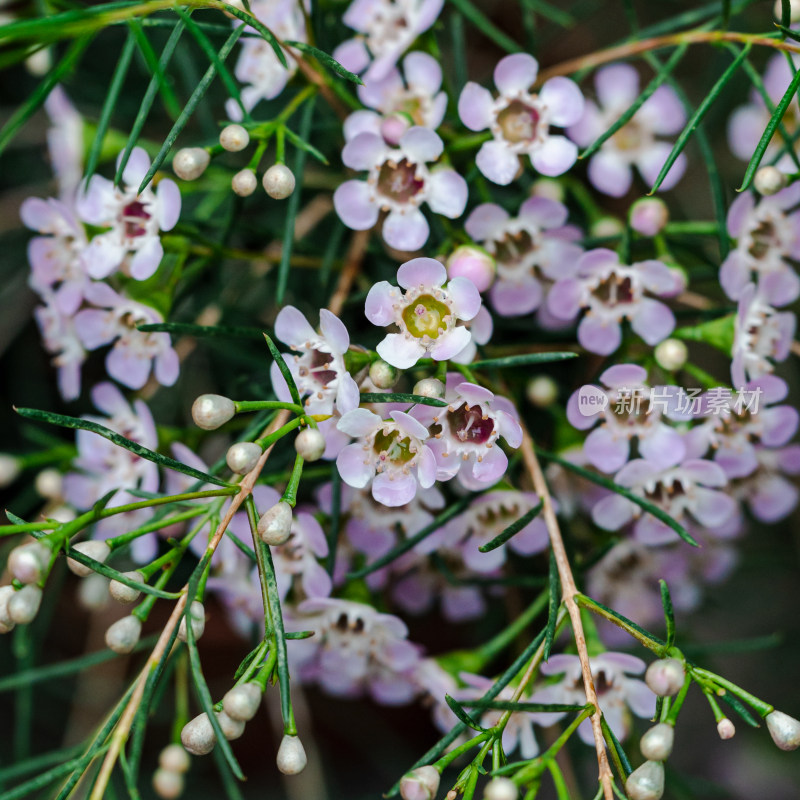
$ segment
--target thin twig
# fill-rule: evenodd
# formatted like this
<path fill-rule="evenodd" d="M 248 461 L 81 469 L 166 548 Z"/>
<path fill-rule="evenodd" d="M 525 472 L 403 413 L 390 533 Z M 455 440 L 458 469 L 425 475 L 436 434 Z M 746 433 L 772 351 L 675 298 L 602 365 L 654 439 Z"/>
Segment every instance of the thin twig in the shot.
<path fill-rule="evenodd" d="M 361 268 L 369 239 L 369 230 L 365 231 L 356 231 L 352 238 L 337 285 L 328 307 L 332 313 L 339 315 L 344 304 L 351 290 L 353 284 Z"/>

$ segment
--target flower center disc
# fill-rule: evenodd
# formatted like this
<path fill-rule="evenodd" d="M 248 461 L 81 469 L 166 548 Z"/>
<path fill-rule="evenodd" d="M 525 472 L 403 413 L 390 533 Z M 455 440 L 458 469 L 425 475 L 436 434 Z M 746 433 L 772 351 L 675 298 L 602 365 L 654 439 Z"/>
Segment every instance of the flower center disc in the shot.
<path fill-rule="evenodd" d="M 400 202 L 407 202 L 421 191 L 424 185 L 424 181 L 417 178 L 416 173 L 416 166 L 404 158 L 396 165 L 386 162 L 381 166 L 377 183 L 378 190 L 385 196 Z"/>
<path fill-rule="evenodd" d="M 135 200 L 123 208 L 122 219 L 125 225 L 125 233 L 127 237 L 132 238 L 145 235 L 147 231 L 144 223 L 150 219 L 150 215 L 142 202 Z"/>
<path fill-rule="evenodd" d="M 536 137 L 540 115 L 536 109 L 518 100 L 514 100 L 497 115 L 497 120 L 506 140 L 513 143 L 526 142 L 532 141 Z"/>
<path fill-rule="evenodd" d="M 632 282 L 630 277 L 619 278 L 621 277 L 613 273 L 600 283 L 594 291 L 595 297 L 607 305 L 612 306 L 631 303 L 634 300 Z"/>
<path fill-rule="evenodd" d="M 413 459 L 414 455 L 410 448 L 410 440 L 407 438 L 401 438 L 398 431 L 392 431 L 386 435 L 383 431 L 379 431 L 376 435 L 374 441 L 374 451 L 384 460 L 400 463 L 406 463 Z"/>
<path fill-rule="evenodd" d="M 426 335 L 433 339 L 438 338 L 440 330 L 445 330 L 447 326 L 445 319 L 451 314 L 448 306 L 429 295 L 422 295 L 404 309 L 402 316 L 409 333 L 416 338 L 421 338 Z"/>
<path fill-rule="evenodd" d="M 460 441 L 476 444 L 484 444 L 488 442 L 494 430 L 494 422 L 491 418 L 484 419 L 479 406 L 470 407 L 465 404 L 449 416 L 449 422 L 452 434 Z"/>

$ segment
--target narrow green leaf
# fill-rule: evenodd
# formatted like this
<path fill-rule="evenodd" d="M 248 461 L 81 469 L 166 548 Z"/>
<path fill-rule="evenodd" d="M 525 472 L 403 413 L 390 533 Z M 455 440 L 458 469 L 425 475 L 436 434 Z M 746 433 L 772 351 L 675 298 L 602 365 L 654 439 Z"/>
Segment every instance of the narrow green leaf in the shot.
<path fill-rule="evenodd" d="M 794 75 L 786 91 L 777 105 L 771 117 L 747 167 L 739 192 L 746 190 L 751 184 L 768 146 L 778 126 L 782 121 L 784 116 L 800 85 L 800 70 Z"/>
<path fill-rule="evenodd" d="M 27 121 L 42 105 L 52 90 L 76 64 L 92 40 L 92 35 L 88 34 L 80 37 L 71 45 L 61 60 L 53 66 L 42 81 L 28 98 L 10 117 L 0 131 L 0 155 Z"/>
<path fill-rule="evenodd" d="M 574 26 L 577 21 L 575 17 L 563 10 L 543 0 L 522 0 L 522 4 L 535 12 L 541 16 L 564 28 L 570 28 Z"/>
<path fill-rule="evenodd" d="M 501 48 L 509 53 L 516 53 L 522 50 L 521 46 L 491 22 L 489 18 L 469 0 L 450 0 L 451 4 L 461 12 L 476 28 L 480 32 Z"/>
<path fill-rule="evenodd" d="M 461 498 L 440 514 L 427 526 L 413 536 L 405 540 L 377 560 L 359 570 L 347 574 L 348 579 L 354 579 L 361 578 L 385 566 L 413 548 L 421 541 L 464 511 L 474 499 L 475 495 Z"/>
<path fill-rule="evenodd" d="M 227 482 L 170 458 L 150 450 L 138 443 L 126 438 L 104 426 L 89 420 L 62 415 L 40 410 L 25 408 L 15 408 L 16 413 L 25 418 L 36 420 L 71 429 L 85 430 L 95 433 L 140 457 L 164 467 L 187 475 L 201 481 L 225 487 L 231 486 Z"/>
<path fill-rule="evenodd" d="M 734 695 L 730 692 L 726 692 L 718 696 L 728 704 L 745 722 L 748 725 L 755 728 L 759 728 L 760 724 L 754 717 L 743 703 Z"/>
<path fill-rule="evenodd" d="M 359 76 L 347 70 L 337 61 L 333 57 L 321 50 L 313 46 L 303 42 L 291 41 L 287 40 L 283 43 L 298 50 L 307 55 L 312 56 L 329 69 L 336 74 L 357 85 L 363 85 L 363 82 Z"/>
<path fill-rule="evenodd" d="M 425 405 L 439 407 L 445 407 L 449 404 L 441 399 L 405 393 L 361 393 L 361 404 L 382 403 L 404 403 Z"/>
<path fill-rule="evenodd" d="M 329 162 L 328 159 L 315 147 L 300 137 L 288 127 L 284 129 L 286 137 L 297 147 L 304 150 L 322 163 L 328 166 Z"/>
<path fill-rule="evenodd" d="M 659 579 L 662 604 L 665 616 L 667 647 L 673 647 L 675 639 L 675 624 L 674 611 L 668 586 L 665 580 Z"/>
<path fill-rule="evenodd" d="M 597 152 L 603 144 L 629 122 L 640 108 L 667 79 L 679 62 L 688 48 L 688 44 L 684 44 L 677 47 L 664 66 L 658 71 L 656 75 L 623 114 L 602 134 L 588 147 L 580 155 L 580 159 L 585 159 Z"/>
<path fill-rule="evenodd" d="M 282 66 L 288 69 L 289 65 L 280 43 L 277 38 L 270 29 L 266 26 L 256 17 L 250 13 L 234 6 L 226 4 L 226 9 L 231 15 L 236 17 L 244 22 L 249 26 L 253 28 L 269 43 Z M 243 30 L 247 26 L 239 26 Z"/>
<path fill-rule="evenodd" d="M 465 710 L 458 701 L 454 700 L 450 695 L 445 694 L 445 701 L 455 715 L 463 724 L 479 733 L 481 733 L 485 731 Z"/>
<path fill-rule="evenodd" d="M 550 550 L 549 579 L 548 617 L 545 633 L 545 639 L 542 660 L 546 662 L 549 658 L 555 635 L 559 608 L 561 604 L 561 593 L 559 573 L 554 552 Z"/>
<path fill-rule="evenodd" d="M 262 329 L 220 325 L 208 326 L 177 322 L 139 324 L 136 329 L 145 332 L 165 332 L 178 335 L 188 335 L 200 337 L 212 337 L 236 339 L 245 339 L 262 340 L 263 333 Z"/>
<path fill-rule="evenodd" d="M 681 327 L 675 330 L 672 335 L 676 338 L 694 341 L 700 341 L 713 346 L 727 354 L 731 353 L 735 334 L 736 314 L 728 314 L 728 315 L 692 326 Z"/>
<path fill-rule="evenodd" d="M 63 763 L 71 760 L 81 752 L 83 746 L 79 744 L 44 753 L 0 769 L 0 786 L 5 786 L 8 782 L 28 773 L 35 772 L 41 775 L 43 769 L 53 764 Z"/>
<path fill-rule="evenodd" d="M 613 759 L 623 781 L 630 775 L 633 770 L 626 753 L 624 749 L 607 722 L 605 716 L 601 716 L 601 725 L 604 737 Z"/>
<path fill-rule="evenodd" d="M 665 647 L 666 643 L 662 640 L 624 616 L 606 606 L 598 601 L 580 594 L 576 596 L 577 602 L 585 607 L 590 608 L 594 606 L 602 610 L 608 615 L 619 621 L 622 627 L 634 632 L 656 644 Z"/>
<path fill-rule="evenodd" d="M 520 701 L 511 701 L 488 699 L 479 699 L 477 700 L 464 700 L 460 701 L 464 707 L 497 710 L 503 710 L 533 712 L 542 712 L 563 713 L 580 712 L 585 709 L 585 705 L 559 704 L 551 704 Z"/>
<path fill-rule="evenodd" d="M 217 74 L 217 68 L 213 62 L 206 71 L 197 87 L 190 97 L 163 143 L 139 186 L 138 192 L 141 193 L 161 167 L 166 157 Z M 238 26 L 231 34 L 218 52 L 218 63 L 224 62 L 238 40 L 244 31 L 245 26 Z"/>
<path fill-rule="evenodd" d="M 541 501 L 506 528 L 497 536 L 485 544 L 479 547 L 479 552 L 484 553 L 489 552 L 496 549 L 504 544 L 529 524 L 540 512 L 543 505 L 542 500 Z"/>
<path fill-rule="evenodd" d="M 150 81 L 141 102 L 135 119 L 130 131 L 126 145 L 120 156 L 114 180 L 114 184 L 119 184 L 131 153 L 137 143 L 159 88 L 158 78 L 155 74 Z M 166 70 L 185 28 L 184 22 L 180 19 L 173 29 L 163 49 L 159 62 L 162 73 Z"/>
<path fill-rule="evenodd" d="M 699 547 L 698 543 L 680 523 L 662 509 L 646 500 L 629 489 L 618 484 L 611 480 L 559 457 L 554 454 L 541 450 L 537 447 L 537 453 L 543 458 L 558 464 L 568 470 L 575 473 L 588 480 L 621 495 L 632 502 L 664 523 L 673 530 L 686 542 L 695 547 Z"/>
<path fill-rule="evenodd" d="M 692 115 L 681 133 L 678 137 L 657 178 L 649 194 L 655 193 L 659 188 L 678 157 L 701 122 L 706 114 L 739 67 L 749 54 L 752 45 L 748 42 L 734 60 L 723 73 Z"/>
<path fill-rule="evenodd" d="M 287 384 L 294 403 L 298 405 L 302 406 L 302 401 L 297 386 L 291 373 L 282 355 L 278 350 L 270 336 L 266 333 L 262 333 L 272 356 Z"/>
<path fill-rule="evenodd" d="M 530 364 L 540 364 L 577 358 L 578 354 L 574 352 L 568 352 L 549 352 L 531 353 L 492 359 L 480 360 L 469 365 L 470 369 L 479 369 L 494 368 L 499 369 L 522 366 Z"/>
<path fill-rule="evenodd" d="M 179 115 L 181 107 L 169 79 L 161 65 L 143 29 L 139 19 L 128 19 L 128 26 L 134 37 L 138 48 L 152 77 L 158 81 L 158 88 L 168 115 L 173 119 Z"/>
<path fill-rule="evenodd" d="M 234 682 L 237 682 L 263 650 L 264 646 L 265 646 L 263 641 L 247 654 L 238 667 L 234 675 Z"/>

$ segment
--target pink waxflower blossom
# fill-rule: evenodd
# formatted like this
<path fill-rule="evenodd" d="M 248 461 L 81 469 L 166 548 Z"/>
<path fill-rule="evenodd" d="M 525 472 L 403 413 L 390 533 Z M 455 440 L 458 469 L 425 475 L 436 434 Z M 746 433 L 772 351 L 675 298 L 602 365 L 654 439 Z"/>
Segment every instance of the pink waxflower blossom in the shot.
<path fill-rule="evenodd" d="M 399 333 L 390 333 L 377 345 L 377 352 L 386 361 L 399 369 L 409 369 L 426 355 L 438 361 L 447 360 L 461 353 L 471 340 L 472 335 L 469 329 L 457 322 L 473 320 L 481 308 L 480 295 L 472 282 L 465 278 L 457 277 L 448 282 L 446 268 L 434 259 L 420 257 L 404 263 L 397 271 L 398 288 L 385 281 L 374 284 L 367 297 L 365 311 L 368 320 L 378 326 L 397 325 Z"/>
<path fill-rule="evenodd" d="M 87 189 L 77 199 L 77 213 L 83 221 L 97 227 L 110 229 L 94 236 L 84 254 L 84 261 L 89 276 L 95 279 L 102 279 L 121 269 L 137 280 L 145 280 L 154 274 L 163 258 L 164 250 L 158 232 L 171 230 L 178 221 L 181 208 L 181 196 L 177 185 L 169 179 L 161 178 L 155 191 L 148 185 L 140 195 L 137 190 L 150 165 L 150 159 L 142 148 L 136 147 L 132 151 L 122 176 L 123 187 L 115 187 L 112 181 L 98 175 L 91 176 Z"/>
<path fill-rule="evenodd" d="M 387 506 L 401 506 L 410 502 L 416 494 L 418 485 L 424 489 L 430 488 L 436 480 L 436 459 L 429 445 L 429 433 L 426 427 L 408 414 L 400 411 L 392 411 L 387 421 L 367 409 L 359 408 L 344 414 L 337 424 L 338 429 L 359 441 L 342 449 L 337 458 L 337 467 L 344 482 L 355 488 L 363 488 L 371 483 L 373 499 Z"/>
<path fill-rule="evenodd" d="M 398 617 L 380 613 L 369 605 L 335 598 L 317 598 L 304 601 L 286 619 L 288 629 L 315 631 L 312 638 L 289 643 L 290 665 L 304 681 L 317 683 L 330 694 L 346 697 L 358 697 L 367 692 L 376 702 L 388 705 L 400 705 L 410 702 L 419 691 L 413 673 L 420 659 L 419 648 L 407 640 L 408 630 Z"/>
<path fill-rule="evenodd" d="M 287 55 L 287 68 L 281 64 L 272 46 L 253 28 L 249 26 L 239 41 L 241 50 L 234 72 L 236 78 L 245 85 L 241 92 L 242 105 L 249 113 L 262 99 L 270 100 L 278 96 L 298 68 L 292 56 Z M 307 42 L 304 8 L 307 12 L 310 5 L 308 0 L 251 0 L 249 7 L 254 17 L 268 28 L 282 41 L 292 41 Z M 242 118 L 242 109 L 232 97 L 226 104 L 226 111 L 230 119 L 239 122 Z M 231 22 L 237 27 L 246 23 L 236 18 Z"/>
<path fill-rule="evenodd" d="M 800 183 L 796 183 L 770 196 L 762 197 L 758 202 L 750 192 L 739 195 L 730 206 L 727 219 L 728 232 L 737 242 L 720 267 L 719 277 L 723 290 L 733 300 L 738 300 L 748 284 L 755 281 L 760 295 L 772 306 L 780 307 L 792 302 L 800 295 L 800 281 L 791 263 L 800 258 L 800 211 L 793 210 L 800 200 Z"/>
<path fill-rule="evenodd" d="M 358 96 L 367 109 L 354 112 L 344 121 L 344 135 L 347 142 L 363 131 L 381 135 L 388 144 L 395 146 L 408 128 L 415 125 L 436 130 L 443 120 L 447 103 L 447 95 L 441 90 L 442 72 L 439 63 L 431 56 L 422 52 L 411 52 L 403 59 L 403 72 L 394 66 L 381 80 L 372 80 L 358 87 Z"/>
<path fill-rule="evenodd" d="M 774 448 L 757 445 L 755 451 L 758 467 L 746 477 L 732 482 L 732 493 L 741 502 L 746 504 L 755 519 L 764 523 L 774 523 L 786 518 L 797 507 L 800 493 L 796 484 L 796 478 L 800 473 L 800 444 Z"/>
<path fill-rule="evenodd" d="M 420 208 L 424 202 L 434 212 L 452 219 L 459 217 L 466 207 L 468 191 L 466 181 L 455 170 L 444 167 L 430 169 L 428 164 L 437 160 L 443 151 L 443 142 L 434 131 L 415 125 L 401 136 L 396 147 L 389 146 L 380 135 L 366 131 L 358 134 L 345 145 L 342 154 L 343 163 L 354 170 L 367 172 L 366 180 L 348 180 L 336 189 L 333 200 L 337 213 L 344 224 L 353 230 L 365 230 L 375 226 L 381 211 L 388 212 L 382 227 L 383 238 L 389 246 L 401 251 L 416 251 L 428 241 L 429 225 Z"/>
<path fill-rule="evenodd" d="M 382 81 L 405 51 L 409 49 L 419 35 L 431 27 L 438 17 L 444 4 L 444 0 L 354 0 L 342 17 L 344 24 L 357 32 L 357 36 L 342 43 L 333 53 L 333 57 L 349 70 L 356 73 L 363 73 L 363 82 L 368 86 L 374 81 Z"/>
<path fill-rule="evenodd" d="M 630 732 L 630 712 L 641 718 L 650 718 L 655 714 L 656 696 L 644 682 L 629 676 L 643 673 L 646 665 L 640 658 L 623 653 L 605 652 L 590 659 L 590 667 L 600 707 L 611 729 L 619 740 L 625 740 Z M 580 705 L 586 702 L 580 661 L 577 655 L 558 654 L 552 657 L 541 666 L 541 672 L 547 676 L 564 675 L 560 682 L 538 689 L 531 697 L 531 701 L 539 703 Z M 591 722 L 586 718 L 578 728 L 579 737 L 587 744 L 594 745 Z M 548 726 L 563 718 L 566 714 L 549 712 L 535 715 L 540 725 Z"/>
<path fill-rule="evenodd" d="M 325 415 L 334 413 L 334 408 L 342 414 L 358 407 L 360 398 L 358 386 L 346 369 L 344 355 L 350 347 L 349 333 L 339 318 L 326 309 L 320 309 L 320 333 L 316 332 L 301 312 L 293 306 L 285 306 L 279 313 L 275 322 L 275 336 L 290 347 L 296 353 L 285 358 L 286 363 L 294 379 L 301 397 L 306 396 L 305 404 L 307 413 Z M 291 395 L 277 364 L 273 363 L 271 370 L 272 384 L 277 396 L 285 402 L 291 402 Z"/>
<path fill-rule="evenodd" d="M 665 418 L 675 420 L 683 418 L 677 411 L 674 392 L 679 387 L 654 387 L 652 396 L 647 381 L 647 372 L 642 366 L 631 364 L 617 364 L 604 371 L 599 379 L 605 390 L 597 389 L 596 398 L 602 390 L 608 399 L 607 403 L 587 407 L 580 404 L 586 389 L 576 390 L 568 400 L 566 412 L 569 422 L 579 430 L 591 430 L 584 443 L 584 452 L 588 461 L 600 471 L 608 473 L 617 471 L 628 461 L 634 441 L 641 456 L 662 467 L 674 466 L 685 458 L 686 448 L 682 434 L 665 422 Z M 657 401 L 659 394 L 663 400 L 663 406 Z"/>
<path fill-rule="evenodd" d="M 499 93 L 497 98 L 477 83 L 469 82 L 463 89 L 458 102 L 459 116 L 468 129 L 475 131 L 490 129 L 493 139 L 483 144 L 476 158 L 477 166 L 486 178 L 500 185 L 510 184 L 520 171 L 519 157 L 527 154 L 534 169 L 546 176 L 559 176 L 573 165 L 577 157 L 577 146 L 565 136 L 551 133 L 551 126 L 566 127 L 578 121 L 583 113 L 584 99 L 577 85 L 567 77 L 550 78 L 536 94 L 530 90 L 538 75 L 538 61 L 527 53 L 508 55 L 499 61 L 494 71 L 494 81 Z"/>
<path fill-rule="evenodd" d="M 470 490 L 485 489 L 498 481 L 506 472 L 509 460 L 497 442 L 501 436 L 511 448 L 518 448 L 522 442 L 522 430 L 517 419 L 517 414 L 511 402 L 478 385 L 463 381 L 460 375 L 452 373 L 448 375 L 445 399 L 447 408 L 417 405 L 412 411 L 413 416 L 431 428 L 432 438 L 428 443 L 436 459 L 436 476 L 438 480 L 448 480 L 458 475 L 461 483 Z"/>
<path fill-rule="evenodd" d="M 665 85 L 659 87 L 618 132 L 604 142 L 599 151 L 589 159 L 588 174 L 590 182 L 601 192 L 616 197 L 623 197 L 631 187 L 635 167 L 648 185 L 654 184 L 659 173 L 672 149 L 672 144 L 657 137 L 662 136 L 673 136 L 681 131 L 686 121 L 685 111 L 674 89 Z M 589 100 L 579 121 L 568 128 L 568 135 L 581 147 L 587 147 L 614 124 L 640 95 L 639 77 L 635 67 L 621 63 L 605 67 L 595 72 L 595 87 L 599 104 Z M 661 185 L 659 190 L 664 191 L 674 187 L 686 170 L 686 157 L 682 153 L 676 160 Z"/>
<path fill-rule="evenodd" d="M 84 308 L 75 315 L 75 328 L 82 345 L 90 351 L 112 343 L 106 359 L 106 368 L 109 375 L 120 383 L 132 389 L 140 389 L 145 385 L 152 369 L 155 378 L 161 385 L 172 386 L 177 379 L 180 367 L 178 355 L 171 345 L 169 333 L 148 333 L 137 330 L 137 325 L 164 321 L 161 315 L 151 307 L 134 301 L 116 293 L 110 286 L 101 282 L 92 282 L 85 290 L 86 299 L 96 307 Z"/>
<path fill-rule="evenodd" d="M 471 212 L 465 224 L 466 232 L 497 260 L 497 276 L 488 293 L 494 311 L 503 316 L 521 316 L 536 310 L 543 302 L 545 288 L 558 279 L 572 275 L 584 250 L 574 241 L 580 237 L 579 229 L 566 224 L 568 214 L 567 207 L 556 201 L 537 196 L 524 200 L 516 217 L 512 217 L 501 207 L 492 203 L 481 204 Z"/>
<path fill-rule="evenodd" d="M 727 486 L 728 480 L 722 467 L 711 461 L 698 458 L 690 458 L 675 466 L 662 468 L 644 459 L 630 460 L 614 477 L 614 482 L 629 489 L 639 496 L 656 505 L 685 527 L 694 521 L 709 529 L 722 528 L 736 515 L 738 508 L 736 501 L 721 490 Z M 617 530 L 634 521 L 634 537 L 645 544 L 657 545 L 677 541 L 679 535 L 663 522 L 620 494 L 611 493 L 597 503 L 592 510 L 592 517 L 596 525 L 606 530 Z"/>
<path fill-rule="evenodd" d="M 751 283 L 744 288 L 739 296 L 732 352 L 731 376 L 734 387 L 743 387 L 746 382 L 771 374 L 774 368 L 773 361 L 780 362 L 786 359 L 790 352 L 796 329 L 796 316 L 790 312 L 779 312 L 760 295 L 755 285 Z"/>
<path fill-rule="evenodd" d="M 46 99 L 43 105 L 52 125 L 47 129 L 47 142 L 50 161 L 57 180 L 60 198 L 68 203 L 72 202 L 83 175 L 84 131 L 83 119 L 71 102 L 62 86 L 56 85 Z"/>
<path fill-rule="evenodd" d="M 671 310 L 663 303 L 646 295 L 651 294 L 663 297 L 673 297 L 685 289 L 685 280 L 682 274 L 659 261 L 650 260 L 623 266 L 615 252 L 602 248 L 586 252 L 578 262 L 574 276 L 558 280 L 548 294 L 548 309 L 554 316 L 566 320 L 574 319 L 582 309 L 587 309 L 578 326 L 578 340 L 585 349 L 601 355 L 610 355 L 620 346 L 622 340 L 621 321 L 628 318 L 634 331 L 651 347 L 664 339 L 674 330 L 675 319 Z"/>

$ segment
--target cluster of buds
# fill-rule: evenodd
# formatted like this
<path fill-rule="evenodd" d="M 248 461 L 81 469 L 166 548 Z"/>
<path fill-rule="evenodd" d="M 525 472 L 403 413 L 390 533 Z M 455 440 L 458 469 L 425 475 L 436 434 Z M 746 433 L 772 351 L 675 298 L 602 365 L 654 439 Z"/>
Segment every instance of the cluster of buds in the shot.
<path fill-rule="evenodd" d="M 155 793 L 164 800 L 175 800 L 183 794 L 185 780 L 183 775 L 189 770 L 190 760 L 186 750 L 178 744 L 171 744 L 164 748 L 159 755 L 159 768 L 154 772 L 152 782 Z"/>
<path fill-rule="evenodd" d="M 38 612 L 42 597 L 42 590 L 39 584 L 45 578 L 51 562 L 51 551 L 47 546 L 39 542 L 32 542 L 18 546 L 12 550 L 8 557 L 7 567 L 16 585 L 0 586 L 0 634 L 9 633 L 15 626 L 32 622 Z"/>

